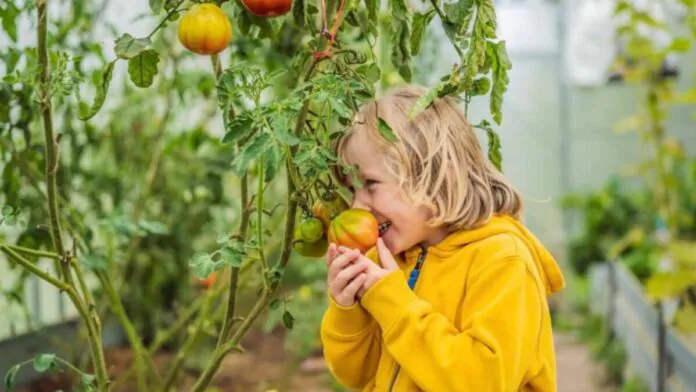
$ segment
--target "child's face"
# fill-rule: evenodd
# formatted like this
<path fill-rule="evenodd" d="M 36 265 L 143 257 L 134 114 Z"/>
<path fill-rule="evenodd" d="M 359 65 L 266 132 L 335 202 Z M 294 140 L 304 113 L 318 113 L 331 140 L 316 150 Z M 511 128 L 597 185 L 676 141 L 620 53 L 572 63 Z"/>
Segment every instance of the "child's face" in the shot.
<path fill-rule="evenodd" d="M 346 156 L 347 164 L 352 165 L 358 165 L 360 178 L 364 188 L 354 189 L 354 196 L 352 207 L 366 209 L 375 215 L 380 224 L 380 233 L 386 245 L 393 254 L 398 254 L 418 244 L 428 246 L 440 242 L 446 235 L 446 230 L 442 228 L 431 228 L 426 223 L 430 216 L 429 210 L 422 206 L 411 208 L 411 204 L 404 200 L 400 195 L 396 179 L 388 172 L 383 156 L 363 132 L 357 132 L 347 146 Z"/>

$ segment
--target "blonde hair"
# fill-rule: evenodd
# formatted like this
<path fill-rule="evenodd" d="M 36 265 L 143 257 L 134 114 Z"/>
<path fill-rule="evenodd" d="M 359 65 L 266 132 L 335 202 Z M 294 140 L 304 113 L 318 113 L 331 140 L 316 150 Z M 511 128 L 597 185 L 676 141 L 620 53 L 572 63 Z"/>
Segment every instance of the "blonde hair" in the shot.
<path fill-rule="evenodd" d="M 412 107 L 428 89 L 413 85 L 405 85 L 391 90 L 381 98 L 370 102 L 361 108 L 347 132 L 336 141 L 335 149 L 340 161 L 344 162 L 348 144 L 355 133 L 364 132 L 376 145 L 378 150 L 384 155 L 388 169 L 398 182 L 402 195 L 416 205 L 426 206 L 433 214 L 428 224 L 434 227 L 445 225 L 449 230 L 470 229 L 484 223 L 494 215 L 508 215 L 519 219 L 523 208 L 520 194 L 486 157 L 472 128 L 462 110 L 454 99 L 449 97 L 438 99 L 410 120 L 409 113 Z M 378 130 L 378 118 L 385 120 L 398 140 L 394 142 L 387 141 Z"/>

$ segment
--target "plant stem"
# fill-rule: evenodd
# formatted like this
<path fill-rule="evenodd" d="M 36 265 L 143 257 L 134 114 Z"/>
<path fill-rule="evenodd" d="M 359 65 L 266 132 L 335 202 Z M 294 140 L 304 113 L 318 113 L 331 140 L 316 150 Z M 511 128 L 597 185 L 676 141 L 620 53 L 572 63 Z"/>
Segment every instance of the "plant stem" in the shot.
<path fill-rule="evenodd" d="M 227 340 L 232 327 L 235 314 L 236 302 L 236 295 L 238 286 L 239 268 L 235 267 L 231 267 L 229 276 L 230 280 L 230 285 L 228 289 L 227 303 L 223 322 L 216 346 L 218 348 Z M 248 207 L 249 201 L 249 191 L 248 176 L 246 173 L 241 177 L 240 194 L 241 220 L 238 232 L 241 241 L 246 241 L 249 220 L 250 218 L 250 211 Z M 216 81 L 219 81 L 223 71 L 221 62 L 218 53 L 211 56 L 211 62 Z M 228 113 L 223 116 L 223 124 L 225 118 L 234 118 L 234 108 L 230 105 Z"/>
<path fill-rule="evenodd" d="M 121 300 L 109 281 L 109 277 L 99 272 L 98 276 L 106 293 L 111 300 L 112 308 L 122 326 L 133 351 L 133 355 L 135 366 L 136 376 L 138 387 L 141 392 L 146 392 L 148 389 L 146 381 L 145 366 L 143 359 L 145 351 L 136 330 L 127 315 Z M 157 375 L 155 370 L 155 375 Z"/>
<path fill-rule="evenodd" d="M 268 269 L 268 263 L 266 259 L 263 247 L 264 246 L 263 235 L 263 204 L 264 182 L 264 161 L 263 156 L 260 156 L 258 164 L 258 169 L 257 192 L 256 197 L 257 207 L 256 211 L 257 221 L 256 227 L 257 233 L 257 238 L 259 250 L 259 254 L 261 259 L 264 272 Z"/>
<path fill-rule="evenodd" d="M 271 300 L 271 292 L 264 289 L 262 297 L 258 300 L 249 314 L 242 324 L 229 341 L 222 346 L 217 347 L 213 354 L 213 358 L 208 363 L 206 367 L 194 386 L 191 392 L 202 392 L 206 389 L 227 353 L 239 347 L 239 342 L 244 335 Z"/>
<path fill-rule="evenodd" d="M 162 392 L 168 392 L 175 382 L 180 369 L 188 354 L 197 342 L 197 340 L 203 330 L 206 319 L 206 316 L 211 305 L 214 297 L 211 293 L 206 293 L 206 297 L 197 322 L 183 346 L 178 352 L 169 372 L 167 375 L 165 383 L 162 389 Z"/>
<path fill-rule="evenodd" d="M 56 252 L 60 255 L 64 254 L 64 249 L 61 236 L 61 229 L 60 222 L 58 218 L 57 189 L 56 177 L 58 166 L 58 142 L 54 136 L 52 114 L 52 105 L 50 91 L 50 83 L 49 66 L 47 44 L 47 0 L 37 0 L 38 28 L 38 46 L 39 74 L 38 99 L 43 122 L 46 145 L 45 148 L 45 158 L 46 162 L 45 166 L 47 183 L 48 199 L 50 219 L 50 231 L 52 239 Z"/>
<path fill-rule="evenodd" d="M 46 176 L 50 222 L 50 231 L 53 244 L 57 254 L 61 257 L 61 264 L 65 282 L 70 286 L 66 291 L 76 307 L 87 327 L 90 341 L 90 346 L 99 390 L 107 390 L 109 381 L 106 369 L 102 345 L 100 326 L 98 322 L 98 316 L 92 319 L 82 298 L 78 296 L 70 269 L 70 263 L 63 244 L 58 210 L 57 193 L 58 147 L 58 141 L 54 134 L 53 128 L 52 109 L 47 41 L 47 0 L 37 0 L 37 38 L 39 69 L 38 94 L 38 101 L 43 122 L 45 141 Z"/>
<path fill-rule="evenodd" d="M 63 282 L 38 268 L 35 264 L 20 255 L 21 254 L 16 253 L 12 246 L 8 245 L 0 245 L 0 249 L 4 252 L 13 260 L 27 270 L 55 287 L 61 291 L 66 291 L 71 287 L 64 282 Z"/>
<path fill-rule="evenodd" d="M 60 260 L 59 255 L 53 252 L 48 252 L 40 251 L 28 248 L 15 245 L 8 245 L 10 244 L 4 245 L 15 251 L 24 254 L 28 256 L 41 257 L 53 259 Z"/>

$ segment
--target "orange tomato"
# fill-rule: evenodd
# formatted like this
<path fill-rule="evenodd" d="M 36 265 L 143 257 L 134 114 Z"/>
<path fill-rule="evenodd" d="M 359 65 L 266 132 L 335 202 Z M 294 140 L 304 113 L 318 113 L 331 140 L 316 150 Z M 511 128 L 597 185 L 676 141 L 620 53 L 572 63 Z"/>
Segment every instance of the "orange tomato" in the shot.
<path fill-rule="evenodd" d="M 358 249 L 363 253 L 375 246 L 379 235 L 378 221 L 373 214 L 366 210 L 354 208 L 351 208 L 342 212 L 332 220 L 328 230 L 328 241 L 353 249 Z"/>
<path fill-rule="evenodd" d="M 183 46 L 194 53 L 206 55 L 216 54 L 222 51 L 228 46 L 232 36 L 232 26 L 227 16 L 217 5 L 210 3 L 202 3 L 191 6 L 189 9 L 182 17 L 179 23 L 178 30 L 178 36 L 179 40 Z"/>

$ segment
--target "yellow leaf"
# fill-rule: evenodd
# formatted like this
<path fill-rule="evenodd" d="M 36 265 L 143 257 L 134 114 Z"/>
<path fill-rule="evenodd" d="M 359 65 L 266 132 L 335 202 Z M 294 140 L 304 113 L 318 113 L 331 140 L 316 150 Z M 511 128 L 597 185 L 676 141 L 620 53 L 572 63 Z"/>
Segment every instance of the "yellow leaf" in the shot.
<path fill-rule="evenodd" d="M 615 259 L 620 254 L 628 247 L 641 242 L 645 239 L 645 233 L 642 227 L 633 227 L 625 236 L 618 240 L 614 246 L 609 250 L 608 255 L 609 259 Z"/>
<path fill-rule="evenodd" d="M 637 130 L 644 126 L 646 123 L 646 119 L 644 115 L 635 115 L 621 120 L 615 125 L 614 130 L 616 133 L 621 134 Z"/>
<path fill-rule="evenodd" d="M 673 96 L 668 102 L 675 104 L 692 104 L 696 103 L 696 88 L 687 91 L 683 93 L 679 93 Z"/>
<path fill-rule="evenodd" d="M 689 303 L 685 303 L 684 307 L 675 314 L 674 321 L 676 328 L 686 333 L 696 333 L 696 306 Z"/>
<path fill-rule="evenodd" d="M 678 240 L 670 241 L 669 247 L 669 251 L 672 258 L 677 264 L 686 268 L 696 268 L 696 242 Z"/>
<path fill-rule="evenodd" d="M 696 271 L 675 271 L 673 272 L 659 272 L 650 277 L 646 283 L 646 295 L 652 299 L 661 299 L 678 296 L 687 288 L 696 283 Z"/>

